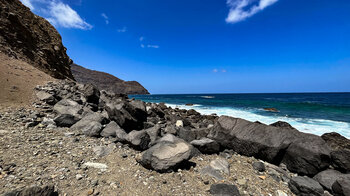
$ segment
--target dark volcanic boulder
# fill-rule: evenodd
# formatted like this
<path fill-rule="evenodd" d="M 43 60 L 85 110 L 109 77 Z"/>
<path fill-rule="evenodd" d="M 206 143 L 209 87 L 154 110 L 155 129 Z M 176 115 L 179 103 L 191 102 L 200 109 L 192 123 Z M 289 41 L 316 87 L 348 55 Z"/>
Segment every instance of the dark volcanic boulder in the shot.
<path fill-rule="evenodd" d="M 177 135 L 179 138 L 183 139 L 188 142 L 190 142 L 196 139 L 196 137 L 195 132 L 192 131 L 182 127 L 176 127 Z"/>
<path fill-rule="evenodd" d="M 144 150 L 148 149 L 148 146 L 151 141 L 150 137 L 145 130 L 139 131 L 135 131 L 130 132 L 127 137 L 127 141 L 136 149 L 140 150 Z"/>
<path fill-rule="evenodd" d="M 4 196 L 58 196 L 58 192 L 55 191 L 54 186 L 50 186 L 38 187 L 35 186 L 35 187 L 26 188 L 22 190 L 17 190 L 12 192 L 6 193 L 5 192 Z"/>
<path fill-rule="evenodd" d="M 350 175 L 348 174 L 336 180 L 334 184 L 332 186 L 333 194 L 337 196 L 349 196 L 350 194 Z"/>
<path fill-rule="evenodd" d="M 339 134 L 339 133 L 332 132 L 330 133 L 326 133 L 321 136 L 326 142 L 330 148 L 331 147 L 334 150 L 350 150 L 350 140 Z"/>
<path fill-rule="evenodd" d="M 312 178 L 317 181 L 327 190 L 331 192 L 332 192 L 332 186 L 337 179 L 343 176 L 343 174 L 338 171 L 330 169 L 328 170 L 326 170 L 319 173 L 315 176 Z"/>
<path fill-rule="evenodd" d="M 68 99 L 62 99 L 62 100 L 55 104 L 53 109 L 54 109 L 55 112 L 59 114 L 69 114 L 76 117 L 80 117 L 83 111 L 83 107 L 76 102 L 72 100 Z"/>
<path fill-rule="evenodd" d="M 218 153 L 220 150 L 220 145 L 215 141 L 211 139 L 206 138 L 202 138 L 199 140 L 194 140 L 189 143 L 191 144 L 195 147 L 201 152 L 205 154 L 209 154 Z"/>
<path fill-rule="evenodd" d="M 221 116 L 216 123 L 209 133 L 208 138 L 215 140 L 223 147 L 228 149 L 232 149 L 238 153 L 247 156 L 254 156 L 261 159 L 274 163 L 278 163 L 282 160 L 283 154 L 281 154 L 293 141 L 297 140 L 300 133 L 296 130 L 290 129 L 286 129 L 278 128 L 257 123 L 250 122 L 242 119 L 234 118 L 226 116 Z"/>
<path fill-rule="evenodd" d="M 86 98 L 87 100 L 87 102 L 97 104 L 99 103 L 100 95 L 100 93 L 99 89 L 95 86 L 91 84 L 85 84 L 82 90 L 82 92 Z"/>
<path fill-rule="evenodd" d="M 348 150 L 339 150 L 331 152 L 332 164 L 334 167 L 336 169 L 345 173 L 350 173 L 350 151 Z"/>
<path fill-rule="evenodd" d="M 80 120 L 81 119 L 77 117 L 70 114 L 61 114 L 57 116 L 54 120 L 54 121 L 58 127 L 70 127 Z"/>
<path fill-rule="evenodd" d="M 102 130 L 101 135 L 101 136 L 106 137 L 116 137 L 118 142 L 122 142 L 126 141 L 127 137 L 127 134 L 116 122 L 112 121 Z"/>
<path fill-rule="evenodd" d="M 271 124 L 269 125 L 271 126 L 277 127 L 284 128 L 296 129 L 289 124 L 289 123 L 283 121 L 279 121 Z"/>
<path fill-rule="evenodd" d="M 330 156 L 330 150 L 328 146 L 322 138 L 318 136 L 309 134 L 303 134 L 303 138 L 299 139 L 299 140 L 292 143 L 291 144 L 286 151 L 284 156 L 282 162 L 286 164 L 289 171 L 300 173 L 298 174 L 304 175 L 313 176 L 319 172 L 329 167 L 331 161 Z"/>
<path fill-rule="evenodd" d="M 322 196 L 324 192 L 324 191 L 321 185 L 316 181 L 309 177 L 297 176 L 298 177 L 293 177 L 289 182 L 288 184 L 291 191 L 298 196 Z"/>
<path fill-rule="evenodd" d="M 126 132 L 129 132 L 133 130 L 139 130 L 143 129 L 144 122 L 148 121 L 147 120 L 147 113 L 145 105 L 145 103 L 141 101 L 133 101 L 129 102 L 125 100 L 119 98 L 115 98 L 109 99 L 110 98 L 105 98 L 104 103 L 105 101 L 105 108 L 111 120 L 113 120 L 118 123 L 119 126 L 123 128 Z"/>
<path fill-rule="evenodd" d="M 144 152 L 140 161 L 140 164 L 149 169 L 153 169 L 160 172 L 167 172 L 175 169 L 179 167 L 183 163 L 187 161 L 191 158 L 192 150 L 192 146 L 186 142 L 185 142 L 180 139 L 176 140 L 175 138 L 175 142 L 170 142 L 166 141 L 160 142 L 150 148 Z"/>
<path fill-rule="evenodd" d="M 216 196 L 240 196 L 240 193 L 238 189 L 235 185 L 231 184 L 212 184 L 210 188 L 210 194 Z"/>
<path fill-rule="evenodd" d="M 245 156 L 252 156 L 279 165 L 283 159 L 283 161 L 291 171 L 296 172 L 301 174 L 314 175 L 328 167 L 330 163 L 330 151 L 327 145 L 320 137 L 309 134 L 301 133 L 295 129 L 275 127 L 257 123 L 250 122 L 245 120 L 226 116 L 221 116 L 209 133 L 208 138 L 215 140 L 224 148 L 231 149 Z"/>

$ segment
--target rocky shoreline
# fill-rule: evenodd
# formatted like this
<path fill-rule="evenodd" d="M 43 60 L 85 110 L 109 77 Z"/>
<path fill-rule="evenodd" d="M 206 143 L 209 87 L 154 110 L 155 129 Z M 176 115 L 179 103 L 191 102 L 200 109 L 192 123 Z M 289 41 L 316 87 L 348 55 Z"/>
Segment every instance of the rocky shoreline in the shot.
<path fill-rule="evenodd" d="M 33 105 L 36 109 L 6 110 L 1 111 L 0 126 L 1 153 L 0 158 L 0 180 L 1 189 L 0 194 L 15 195 L 22 191 L 36 192 L 53 190 L 46 195 L 175 195 L 294 195 L 349 195 L 350 172 L 348 140 L 332 139 L 340 136 L 330 135 L 322 137 L 300 132 L 284 122 L 279 122 L 269 125 L 226 116 L 202 115 L 194 110 L 173 109 L 163 104 L 147 103 L 131 99 L 124 95 L 101 91 L 92 85 L 84 85 L 65 80 L 36 87 L 36 93 L 39 100 Z M 37 185 L 37 189 L 25 189 Z M 54 185 L 56 190 L 51 189 L 50 185 Z"/>

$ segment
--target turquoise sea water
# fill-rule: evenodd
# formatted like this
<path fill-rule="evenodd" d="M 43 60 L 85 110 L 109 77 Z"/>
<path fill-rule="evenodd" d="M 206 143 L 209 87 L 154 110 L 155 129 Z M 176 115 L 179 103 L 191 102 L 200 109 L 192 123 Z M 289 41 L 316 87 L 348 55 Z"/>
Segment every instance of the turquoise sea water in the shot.
<path fill-rule="evenodd" d="M 215 113 L 219 115 L 226 115 L 241 118 L 252 121 L 259 121 L 266 124 L 270 124 L 277 121 L 286 121 L 299 130 L 305 132 L 321 135 L 327 132 L 337 132 L 349 138 L 350 138 L 350 93 L 283 93 L 279 94 L 206 94 L 162 95 L 137 95 L 129 96 L 148 102 L 163 102 L 172 107 L 188 109 L 194 109 L 203 114 L 210 114 Z M 264 108 L 276 108 L 279 112 L 273 112 L 265 111 Z M 194 104 L 193 106 L 185 106 L 189 103 Z"/>

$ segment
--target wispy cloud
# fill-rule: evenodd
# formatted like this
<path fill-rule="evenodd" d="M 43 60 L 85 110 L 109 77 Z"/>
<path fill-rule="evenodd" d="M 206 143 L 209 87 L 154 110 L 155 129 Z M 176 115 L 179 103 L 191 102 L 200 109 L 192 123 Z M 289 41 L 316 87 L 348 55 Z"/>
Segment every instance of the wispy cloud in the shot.
<path fill-rule="evenodd" d="M 102 13 L 101 16 L 105 19 L 105 23 L 108 24 L 109 24 L 109 17 L 104 13 Z"/>
<path fill-rule="evenodd" d="M 152 45 L 148 44 L 147 47 L 149 48 L 153 48 L 158 49 L 159 47 L 159 45 Z"/>
<path fill-rule="evenodd" d="M 144 43 L 145 37 L 141 36 L 139 39 L 140 43 L 140 47 L 143 48 L 150 48 L 157 49 L 161 47 L 158 45 L 150 44 L 146 44 Z"/>
<path fill-rule="evenodd" d="M 22 3 L 26 6 L 32 10 L 34 10 L 34 7 L 31 1 L 32 0 L 21 0 Z"/>
<path fill-rule="evenodd" d="M 142 35 L 139 39 L 141 42 L 145 39 Z"/>
<path fill-rule="evenodd" d="M 213 69 L 213 72 L 216 73 L 218 72 L 218 69 Z"/>
<path fill-rule="evenodd" d="M 127 31 L 127 27 L 123 27 L 123 28 L 117 30 L 117 32 L 121 33 L 125 33 Z"/>
<path fill-rule="evenodd" d="M 228 71 L 226 69 L 222 69 L 220 72 L 219 69 L 216 68 L 211 71 L 214 73 L 218 73 L 219 72 L 226 73 Z"/>
<path fill-rule="evenodd" d="M 57 27 L 72 28 L 87 30 L 92 29 L 92 25 L 91 25 L 82 19 L 78 13 L 74 10 L 67 4 L 64 3 L 60 0 L 21 0 L 23 4 L 27 6 L 32 10 L 36 10 L 36 9 L 33 5 L 37 6 L 37 4 L 40 5 L 39 9 L 38 9 L 41 14 L 53 25 Z"/>
<path fill-rule="evenodd" d="M 236 23 L 245 20 L 245 19 L 250 17 L 263 10 L 267 7 L 277 2 L 279 0 L 227 0 L 227 4 L 230 9 L 229 13 L 226 19 L 227 24 L 228 23 Z"/>

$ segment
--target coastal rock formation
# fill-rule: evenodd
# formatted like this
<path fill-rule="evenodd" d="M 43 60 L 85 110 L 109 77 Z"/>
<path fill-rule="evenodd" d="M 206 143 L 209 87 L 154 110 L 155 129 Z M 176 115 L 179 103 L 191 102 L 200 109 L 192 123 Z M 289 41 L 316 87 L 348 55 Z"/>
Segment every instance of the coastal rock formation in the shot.
<path fill-rule="evenodd" d="M 90 83 L 96 86 L 100 89 L 119 94 L 119 93 L 126 94 L 149 94 L 149 93 L 142 85 L 135 81 L 124 81 L 110 74 L 102 72 L 91 70 L 75 64 L 72 64 L 71 67 L 72 72 L 75 79 L 79 82 L 85 84 Z"/>
<path fill-rule="evenodd" d="M 70 70 L 70 65 L 72 61 L 66 53 L 66 49 L 62 43 L 61 37 L 55 28 L 45 19 L 34 14 L 18 0 L 10 0 L 12 1 L 0 0 L 0 51 L 12 57 L 19 59 L 23 59 L 33 66 L 55 78 L 62 79 L 68 78 L 73 80 L 73 76 Z"/>

